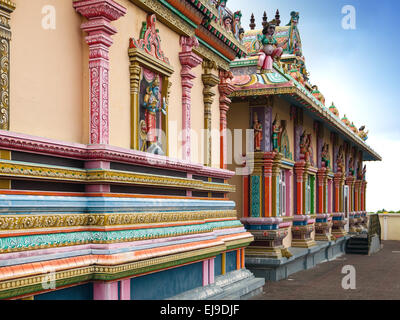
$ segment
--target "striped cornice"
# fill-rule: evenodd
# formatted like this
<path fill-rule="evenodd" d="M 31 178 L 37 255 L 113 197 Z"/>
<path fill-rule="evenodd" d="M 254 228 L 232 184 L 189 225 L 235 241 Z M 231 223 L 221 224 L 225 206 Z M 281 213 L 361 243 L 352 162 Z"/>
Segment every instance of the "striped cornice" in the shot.
<path fill-rule="evenodd" d="M 110 184 L 118 184 L 139 185 L 189 189 L 196 190 L 220 192 L 235 192 L 235 186 L 221 183 L 207 182 L 194 179 L 155 175 L 103 169 L 75 169 L 48 165 L 28 164 L 21 162 L 5 160 L 0 160 L 0 177 L 15 179 L 54 180 L 67 182 L 101 184 L 105 183 Z"/>
<path fill-rule="evenodd" d="M 177 159 L 147 153 L 129 149 L 106 145 L 87 145 L 75 143 L 68 143 L 45 138 L 16 133 L 4 130 L 0 130 L 0 148 L 7 150 L 11 150 L 60 157 L 89 161 L 101 161 L 125 163 L 130 164 L 185 172 L 217 178 L 225 179 L 229 179 L 234 176 L 234 172 L 226 170 L 208 167 L 193 163 Z"/>
<path fill-rule="evenodd" d="M 292 82 L 291 86 L 262 87 L 260 88 L 244 89 L 238 88 L 231 94 L 230 98 L 241 97 L 248 97 L 270 95 L 284 95 L 289 96 L 296 100 L 299 104 L 313 113 L 320 119 L 325 122 L 327 122 L 337 130 L 344 136 L 351 141 L 361 149 L 367 153 L 375 160 L 382 161 L 382 157 L 369 146 L 337 117 L 327 108 L 320 103 L 314 96 L 289 75 L 282 73 L 280 73 Z"/>
<path fill-rule="evenodd" d="M 207 259 L 214 257 L 222 252 L 235 248 L 247 247 L 254 239 L 250 233 L 242 232 L 243 233 L 222 236 L 215 239 L 196 242 L 191 243 L 185 246 L 171 246 L 138 252 L 134 255 L 127 254 L 98 256 L 98 255 L 81 256 L 15 266 L 0 268 L 0 299 L 8 299 L 35 293 L 44 292 L 43 283 L 49 283 L 49 272 L 51 272 L 57 288 L 88 281 L 114 281 L 124 278 L 141 275 Z"/>

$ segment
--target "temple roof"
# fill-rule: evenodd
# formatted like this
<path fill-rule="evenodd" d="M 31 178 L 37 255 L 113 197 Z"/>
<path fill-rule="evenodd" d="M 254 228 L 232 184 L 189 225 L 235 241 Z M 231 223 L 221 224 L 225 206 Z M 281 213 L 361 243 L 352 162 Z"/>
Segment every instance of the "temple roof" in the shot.
<path fill-rule="evenodd" d="M 354 124 L 352 125 L 348 118 L 345 124 L 339 117 L 339 113 L 335 105 L 330 107 L 325 105 L 325 98 L 315 85 L 310 84 L 305 64 L 305 59 L 302 53 L 302 45 L 299 31 L 297 27 L 300 15 L 296 12 L 292 12 L 290 22 L 285 26 L 279 26 L 279 20 L 275 35 L 278 43 L 283 43 L 287 38 L 287 42 L 283 47 L 283 54 L 280 60 L 281 64 L 274 63 L 273 69 L 271 72 L 260 74 L 257 69 L 258 59 L 258 53 L 261 48 L 261 44 L 258 38 L 262 34 L 262 30 L 250 30 L 245 33 L 243 43 L 246 49 L 247 57 L 235 60 L 230 63 L 231 69 L 234 76 L 232 83 L 236 89 L 230 97 L 247 97 L 267 95 L 280 95 L 290 102 L 303 108 L 309 111 L 312 117 L 325 123 L 333 130 L 352 142 L 365 152 L 364 160 L 382 160 L 381 156 L 365 143 Z M 252 17 L 252 23 L 254 28 L 254 17 Z M 277 17 L 279 18 L 279 13 L 277 10 Z M 264 23 L 267 20 L 265 15 Z"/>

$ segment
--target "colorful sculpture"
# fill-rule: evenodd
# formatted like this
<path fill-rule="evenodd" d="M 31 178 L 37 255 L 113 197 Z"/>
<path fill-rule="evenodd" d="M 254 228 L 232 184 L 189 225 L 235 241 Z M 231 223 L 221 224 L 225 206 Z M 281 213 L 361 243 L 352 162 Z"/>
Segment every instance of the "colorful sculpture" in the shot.
<path fill-rule="evenodd" d="M 157 128 L 157 115 L 161 112 L 166 115 L 167 106 L 164 98 L 163 103 L 161 107 L 160 95 L 159 80 L 157 75 L 152 84 L 146 88 L 146 93 L 144 99 L 143 106 L 145 110 L 145 128 L 147 136 L 146 138 L 147 144 L 150 150 L 152 145 L 158 142 Z"/>
<path fill-rule="evenodd" d="M 254 137 L 254 149 L 257 153 L 257 151 L 261 151 L 261 143 L 263 138 L 262 137 L 263 128 L 261 124 L 258 120 L 258 116 L 257 113 L 254 113 L 253 121 Z"/>
<path fill-rule="evenodd" d="M 239 31 L 239 40 L 242 45 L 243 43 L 245 32 L 244 28 L 240 28 Z"/>
<path fill-rule="evenodd" d="M 332 113 L 338 117 L 339 117 L 339 112 L 337 108 L 336 107 L 332 101 L 332 104 L 329 108 L 329 109 Z"/>
<path fill-rule="evenodd" d="M 275 36 L 276 24 L 275 19 L 266 25 L 262 31 L 263 35 L 258 38 L 262 45 L 262 49 L 259 53 L 258 64 L 261 73 L 272 72 L 273 68 L 273 64 L 274 60 L 280 59 L 281 55 L 282 55 L 283 51 L 282 47 L 288 42 L 288 38 L 283 42 L 279 44 Z"/>
<path fill-rule="evenodd" d="M 242 27 L 241 26 L 241 21 L 242 15 L 241 11 L 236 11 L 233 15 L 233 19 L 232 30 L 235 37 L 238 41 L 241 41 L 240 36 L 240 30 L 243 30 L 243 37 L 244 35 L 244 31 Z"/>
<path fill-rule="evenodd" d="M 273 151 L 278 152 L 280 152 L 280 144 L 279 142 L 280 136 L 282 132 L 282 128 L 280 124 L 279 117 L 279 115 L 277 114 L 274 121 L 272 125 L 272 139 Z"/>
<path fill-rule="evenodd" d="M 353 155 L 350 155 L 349 164 L 349 174 L 352 176 L 354 176 L 355 172 L 354 167 L 354 159 Z"/>
<path fill-rule="evenodd" d="M 223 26 L 226 31 L 232 33 L 232 19 L 230 15 L 226 15 L 225 17 L 224 15 L 223 22 Z"/>
<path fill-rule="evenodd" d="M 310 157 L 312 152 L 311 147 L 311 134 L 306 134 L 305 130 L 300 138 L 300 159 L 305 161 L 306 162 L 311 162 L 311 157 Z"/>
<path fill-rule="evenodd" d="M 325 143 L 322 148 L 321 157 L 321 161 L 322 167 L 329 168 L 330 166 L 330 161 L 329 148 L 329 144 L 327 144 Z"/>
<path fill-rule="evenodd" d="M 311 88 L 313 89 L 312 94 L 314 97 L 324 105 L 325 105 L 325 98 L 321 93 L 318 88 L 319 87 L 315 85 Z"/>
<path fill-rule="evenodd" d="M 343 146 L 340 146 L 338 153 L 336 162 L 337 166 L 337 172 L 342 173 L 346 172 L 345 171 L 345 166 L 344 155 Z"/>
<path fill-rule="evenodd" d="M 359 130 L 358 134 L 360 138 L 364 141 L 367 141 L 368 139 L 368 137 L 369 131 L 365 132 L 365 126 L 362 126 Z"/>
<path fill-rule="evenodd" d="M 216 7 L 218 11 L 219 19 L 219 21 L 222 26 L 224 25 L 224 21 L 223 20 L 226 15 L 226 6 L 227 0 L 219 0 L 217 3 Z"/>

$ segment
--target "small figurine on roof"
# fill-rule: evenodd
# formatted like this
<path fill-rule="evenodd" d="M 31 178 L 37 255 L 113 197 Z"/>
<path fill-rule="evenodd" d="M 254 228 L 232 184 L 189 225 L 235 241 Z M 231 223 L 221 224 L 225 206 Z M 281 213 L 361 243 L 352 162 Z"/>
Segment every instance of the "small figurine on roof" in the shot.
<path fill-rule="evenodd" d="M 291 15 L 291 19 L 289 23 L 288 22 L 287 26 L 297 26 L 297 25 L 299 21 L 299 12 L 292 11 L 290 15 Z"/>
<path fill-rule="evenodd" d="M 332 101 L 332 104 L 329 108 L 329 109 L 332 113 L 338 117 L 339 117 L 339 112 L 337 108 L 336 107 Z"/>
<path fill-rule="evenodd" d="M 262 48 L 259 54 L 258 65 L 260 69 L 260 73 L 267 73 L 273 71 L 273 64 L 274 60 L 279 60 L 283 52 L 283 46 L 288 42 L 288 38 L 283 42 L 279 44 L 275 36 L 276 26 L 277 24 L 275 20 L 273 20 L 266 24 L 262 32 L 263 34 L 261 37 L 259 34 L 258 39 L 262 44 Z"/>
<path fill-rule="evenodd" d="M 223 25 L 223 18 L 225 17 L 226 13 L 226 6 L 227 0 L 218 0 L 216 7 L 218 11 L 219 19 L 220 24 Z"/>
<path fill-rule="evenodd" d="M 365 128 L 367 127 L 363 126 L 359 129 L 359 130 L 358 134 L 360 138 L 364 141 L 367 141 L 368 139 L 368 137 L 369 131 L 365 132 Z"/>
<path fill-rule="evenodd" d="M 224 28 L 227 32 L 231 32 L 232 34 L 232 20 L 231 16 L 227 15 L 223 18 L 223 24 Z"/>
<path fill-rule="evenodd" d="M 241 21 L 242 15 L 241 11 L 236 11 L 233 15 L 233 26 L 232 30 L 235 37 L 239 42 L 240 40 L 240 30 L 242 29 L 241 25 Z"/>
<path fill-rule="evenodd" d="M 315 85 L 311 88 L 313 89 L 312 94 L 312 95 L 324 105 L 325 105 L 325 98 L 321 93 L 316 85 Z"/>

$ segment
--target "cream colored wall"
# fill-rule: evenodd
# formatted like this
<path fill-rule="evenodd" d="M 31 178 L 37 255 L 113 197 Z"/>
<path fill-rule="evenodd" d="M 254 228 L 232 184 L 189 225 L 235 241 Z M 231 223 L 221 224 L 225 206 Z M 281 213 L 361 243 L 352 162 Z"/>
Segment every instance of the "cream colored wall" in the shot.
<path fill-rule="evenodd" d="M 16 8 L 12 15 L 11 21 L 12 39 L 10 48 L 11 52 L 10 85 L 10 130 L 16 132 L 60 140 L 68 142 L 83 142 L 83 122 L 84 116 L 82 99 L 83 81 L 82 75 L 83 71 L 82 58 L 83 52 L 80 26 L 82 17 L 74 11 L 71 1 L 43 0 L 28 1 L 24 0 L 14 0 Z M 56 10 L 56 30 L 46 30 L 42 28 L 42 19 L 46 16 L 42 14 L 42 8 L 47 5 L 53 5 Z"/>
<path fill-rule="evenodd" d="M 110 75 L 110 144 L 125 148 L 130 148 L 130 82 L 128 49 L 129 43 L 129 38 L 133 37 L 139 39 L 142 23 L 146 21 L 147 13 L 127 0 L 118 0 L 120 4 L 127 8 L 127 15 L 112 23 L 118 30 L 117 34 L 113 36 L 114 43 L 110 51 L 110 62 L 111 66 Z M 157 27 L 161 40 L 161 48 L 164 52 L 174 70 L 174 72 L 170 79 L 172 83 L 169 106 L 169 127 L 170 131 L 169 138 L 169 157 L 181 159 L 182 155 L 181 143 L 178 139 L 177 135 L 180 131 L 182 127 L 182 94 L 180 72 L 181 68 L 178 54 L 181 51 L 179 43 L 180 36 L 157 20 Z M 192 99 L 194 105 L 198 106 L 200 102 Z M 198 84 L 194 90 L 198 90 Z"/>
<path fill-rule="evenodd" d="M 246 152 L 246 130 L 249 129 L 249 106 L 247 102 L 242 103 L 233 103 L 230 108 L 227 115 L 228 128 L 232 130 L 237 129 L 243 130 L 242 141 L 242 150 L 233 150 L 234 153 L 242 152 L 240 153 L 242 154 Z M 235 175 L 230 181 L 230 183 L 236 186 L 236 192 L 229 195 L 230 199 L 236 202 L 236 208 L 238 212 L 238 217 L 243 217 L 243 176 Z M 234 163 L 228 166 L 229 170 L 235 171 L 238 166 Z"/>
<path fill-rule="evenodd" d="M 379 215 L 381 226 L 381 232 L 382 240 L 393 240 L 400 241 L 400 214 L 381 214 Z M 385 218 L 387 221 L 387 223 L 385 223 Z"/>

